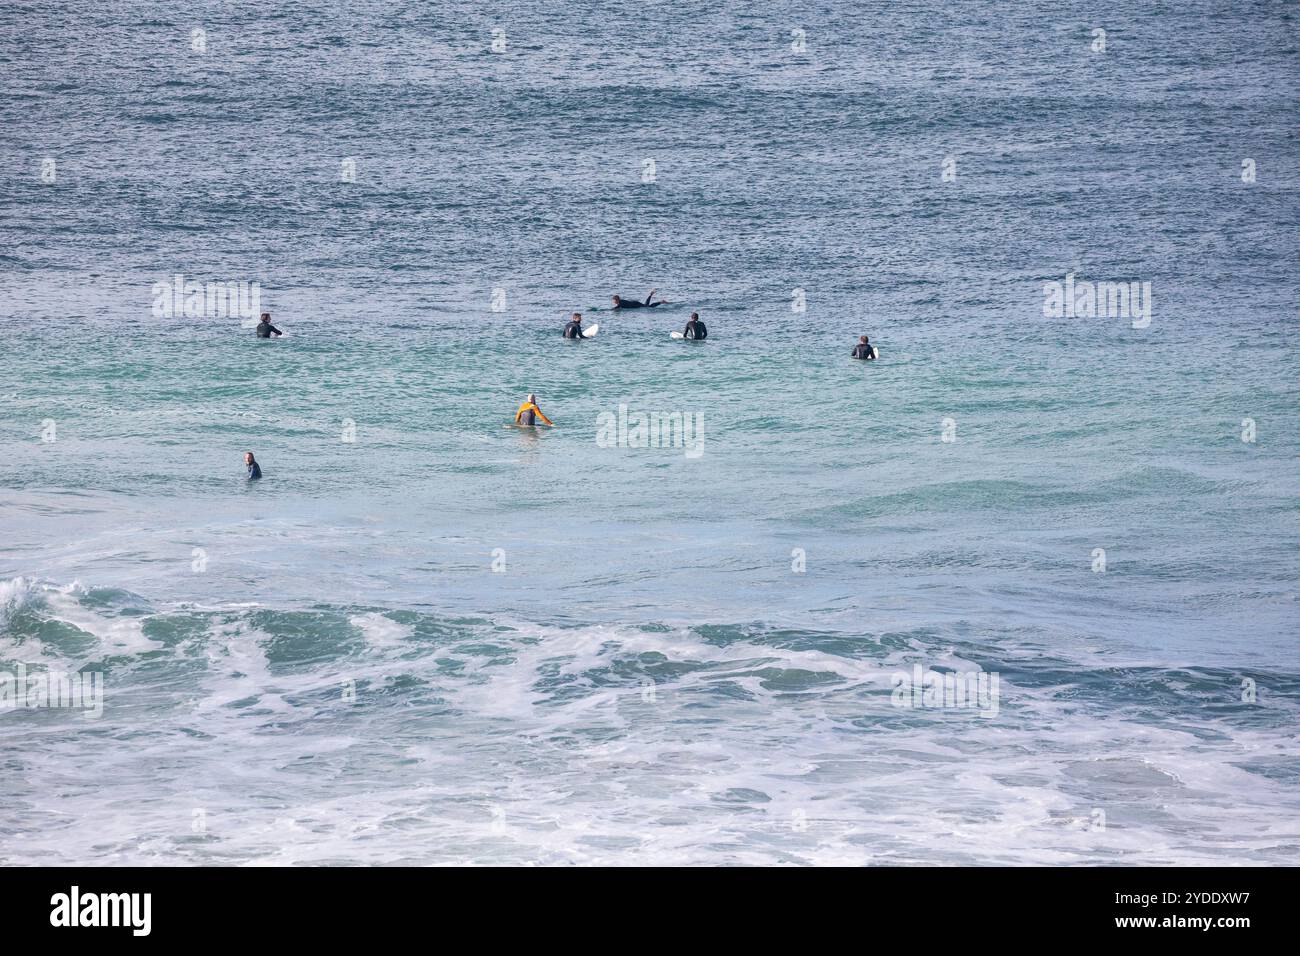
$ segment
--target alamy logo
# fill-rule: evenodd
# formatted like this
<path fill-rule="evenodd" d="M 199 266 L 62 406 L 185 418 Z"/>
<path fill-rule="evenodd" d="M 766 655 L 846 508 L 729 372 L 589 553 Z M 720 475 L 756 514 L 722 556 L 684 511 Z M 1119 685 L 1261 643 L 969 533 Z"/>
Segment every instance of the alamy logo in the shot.
<path fill-rule="evenodd" d="M 50 925 L 57 927 L 131 927 L 134 936 L 148 936 L 151 931 L 151 893 L 81 893 L 78 886 L 73 885 L 69 893 L 58 893 L 51 897 Z"/>
<path fill-rule="evenodd" d="M 261 314 L 260 284 L 255 281 L 211 281 L 204 283 L 186 280 L 183 275 L 177 274 L 167 281 L 155 283 L 150 291 L 153 297 L 152 312 L 157 318 L 255 318 Z"/>
<path fill-rule="evenodd" d="M 891 699 L 894 706 L 921 709 L 977 709 L 980 717 L 995 717 L 999 710 L 999 674 L 995 672 L 974 671 L 968 672 L 939 672 L 923 668 L 917 663 L 910 674 L 900 671 L 892 675 L 893 689 Z"/>
<path fill-rule="evenodd" d="M 104 673 L 86 671 L 70 673 L 58 671 L 40 671 L 28 674 L 26 665 L 19 663 L 14 672 L 0 671 L 0 712 L 19 709 L 54 708 L 80 709 L 88 719 L 102 717 L 104 700 Z"/>
<path fill-rule="evenodd" d="M 703 452 L 703 412 L 673 412 L 630 412 L 627 403 L 618 405 L 617 413 L 606 411 L 597 416 L 596 444 L 602 448 L 618 447 L 625 448 L 682 448 L 686 458 L 699 458 Z"/>
<path fill-rule="evenodd" d="M 1132 328 L 1143 329 L 1150 325 L 1152 314 L 1152 294 L 1150 282 L 1104 282 L 1076 281 L 1074 273 L 1068 273 L 1063 282 L 1049 281 L 1044 283 L 1043 316 L 1053 318 L 1132 318 Z"/>

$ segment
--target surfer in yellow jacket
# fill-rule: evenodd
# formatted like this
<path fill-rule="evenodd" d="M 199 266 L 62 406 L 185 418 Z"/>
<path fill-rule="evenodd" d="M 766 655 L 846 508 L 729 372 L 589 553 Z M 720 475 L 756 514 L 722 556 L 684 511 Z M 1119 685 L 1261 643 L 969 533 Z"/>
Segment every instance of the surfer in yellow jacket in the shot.
<path fill-rule="evenodd" d="M 548 426 L 555 427 L 553 423 L 544 415 L 536 403 L 536 395 L 530 393 L 525 402 L 520 405 L 515 417 L 515 425 L 533 426 L 537 424 L 537 418 Z"/>

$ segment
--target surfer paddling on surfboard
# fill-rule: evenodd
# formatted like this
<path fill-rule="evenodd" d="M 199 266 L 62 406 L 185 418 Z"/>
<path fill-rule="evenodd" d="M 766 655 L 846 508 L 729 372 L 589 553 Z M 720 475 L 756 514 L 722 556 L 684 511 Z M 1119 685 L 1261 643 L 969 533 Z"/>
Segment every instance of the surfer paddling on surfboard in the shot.
<path fill-rule="evenodd" d="M 618 295 L 612 295 L 613 309 L 615 310 L 640 308 L 644 307 L 651 308 L 655 307 L 661 304 L 666 304 L 665 300 L 661 300 L 657 302 L 652 301 L 656 290 L 652 290 L 644 302 L 629 299 L 625 299 Z"/>
<path fill-rule="evenodd" d="M 526 426 L 536 426 L 538 418 L 549 427 L 555 427 L 553 423 L 545 416 L 537 405 L 535 394 L 530 393 L 525 402 L 520 405 L 515 417 L 514 424 Z"/>

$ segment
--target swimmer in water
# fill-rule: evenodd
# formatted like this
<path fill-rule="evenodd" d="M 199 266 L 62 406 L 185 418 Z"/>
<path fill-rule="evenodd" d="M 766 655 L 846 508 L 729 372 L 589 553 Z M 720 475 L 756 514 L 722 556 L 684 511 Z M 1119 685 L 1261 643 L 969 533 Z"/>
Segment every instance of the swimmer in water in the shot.
<path fill-rule="evenodd" d="M 875 356 L 873 347 L 869 343 L 869 339 L 867 335 L 862 335 L 858 344 L 854 348 L 851 354 L 853 359 L 874 360 Z"/>
<path fill-rule="evenodd" d="M 652 301 L 654 295 L 656 290 L 652 290 L 646 299 L 644 303 L 635 300 L 625 299 L 618 295 L 613 295 L 612 300 L 614 310 L 627 309 L 632 309 L 645 307 L 652 308 L 662 304 L 666 304 L 665 300 L 661 300 L 657 302 Z"/>
<path fill-rule="evenodd" d="M 553 423 L 543 414 L 537 405 L 535 394 L 530 393 L 525 402 L 520 405 L 515 417 L 515 425 L 535 426 L 538 418 L 549 427 L 555 427 Z"/>
<path fill-rule="evenodd" d="M 563 337 L 567 339 L 582 339 L 581 314 L 574 312 L 569 322 L 563 327 Z"/>
<path fill-rule="evenodd" d="M 246 452 L 244 459 L 245 464 L 247 468 L 247 478 L 250 480 L 262 479 L 262 474 L 261 469 L 252 452 Z"/>
<path fill-rule="evenodd" d="M 272 335 L 279 337 L 284 334 L 270 323 L 270 313 L 262 313 L 260 317 L 260 321 L 255 330 L 257 337 L 271 339 Z"/>
<path fill-rule="evenodd" d="M 708 333 L 707 328 L 703 322 L 699 320 L 698 313 L 693 312 L 683 332 L 683 338 L 687 339 L 702 340 L 706 339 Z"/>

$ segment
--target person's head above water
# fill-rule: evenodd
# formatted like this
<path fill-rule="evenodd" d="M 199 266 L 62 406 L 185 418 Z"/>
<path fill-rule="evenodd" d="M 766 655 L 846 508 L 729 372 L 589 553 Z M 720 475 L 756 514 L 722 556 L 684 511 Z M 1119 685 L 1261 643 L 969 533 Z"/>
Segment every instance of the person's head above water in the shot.
<path fill-rule="evenodd" d="M 575 311 L 572 315 L 572 321 L 581 321 L 582 315 Z"/>
<path fill-rule="evenodd" d="M 860 344 L 868 344 L 868 336 L 863 334 L 860 338 Z"/>
<path fill-rule="evenodd" d="M 697 321 L 699 317 L 697 312 L 693 312 L 690 317 L 690 321 Z"/>
<path fill-rule="evenodd" d="M 621 302 L 621 296 L 616 294 L 612 296 L 612 301 L 617 307 Z"/>
<path fill-rule="evenodd" d="M 271 317 L 270 312 L 263 312 L 260 317 L 261 321 L 265 322 L 269 322 Z"/>
<path fill-rule="evenodd" d="M 536 395 L 533 393 L 529 393 L 527 397 L 527 402 L 535 404 L 536 402 Z"/>
<path fill-rule="evenodd" d="M 250 465 L 255 462 L 255 458 L 252 452 L 246 452 L 244 459 L 246 465 Z"/>

